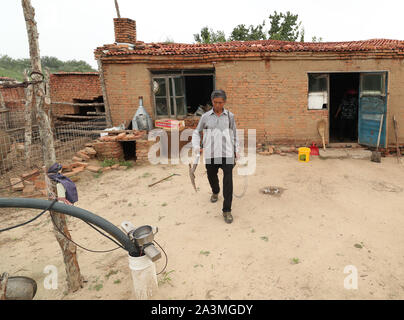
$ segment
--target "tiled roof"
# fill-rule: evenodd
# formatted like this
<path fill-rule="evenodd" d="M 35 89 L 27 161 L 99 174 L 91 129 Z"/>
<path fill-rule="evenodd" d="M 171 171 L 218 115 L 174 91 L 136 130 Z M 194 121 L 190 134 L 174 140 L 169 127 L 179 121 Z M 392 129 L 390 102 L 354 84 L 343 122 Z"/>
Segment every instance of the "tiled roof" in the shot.
<path fill-rule="evenodd" d="M 115 44 L 97 48 L 96 53 L 100 54 L 103 53 L 107 56 L 118 55 L 152 55 L 156 56 L 177 55 L 200 55 L 213 53 L 220 54 L 231 54 L 255 52 L 351 52 L 388 51 L 400 52 L 404 52 L 404 41 L 400 40 L 378 39 L 370 39 L 372 40 L 341 42 L 318 42 L 314 43 L 308 42 L 293 42 L 274 40 L 248 41 L 239 41 L 209 44 L 180 44 L 174 43 L 170 44 L 164 43 L 148 43 L 138 42 L 133 49 L 125 45 Z"/>
<path fill-rule="evenodd" d="M 99 75 L 99 73 L 97 72 L 56 72 L 52 73 L 52 75 Z"/>

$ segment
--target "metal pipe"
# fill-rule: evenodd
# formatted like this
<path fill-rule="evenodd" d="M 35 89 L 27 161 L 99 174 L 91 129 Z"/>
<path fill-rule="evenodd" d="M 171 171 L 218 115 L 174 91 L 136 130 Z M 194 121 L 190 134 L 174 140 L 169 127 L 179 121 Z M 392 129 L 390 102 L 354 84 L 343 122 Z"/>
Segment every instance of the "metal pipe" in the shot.
<path fill-rule="evenodd" d="M 59 202 L 57 202 L 52 206 L 52 211 L 54 211 L 69 215 L 90 223 L 100 228 L 108 233 L 118 241 L 128 252 L 131 256 L 135 256 L 138 254 L 138 250 L 134 244 L 125 233 L 124 233 L 117 227 L 105 219 L 86 210 L 76 207 Z M 0 208 L 25 208 L 46 210 L 51 205 L 52 201 L 39 199 L 19 198 L 0 198 Z"/>

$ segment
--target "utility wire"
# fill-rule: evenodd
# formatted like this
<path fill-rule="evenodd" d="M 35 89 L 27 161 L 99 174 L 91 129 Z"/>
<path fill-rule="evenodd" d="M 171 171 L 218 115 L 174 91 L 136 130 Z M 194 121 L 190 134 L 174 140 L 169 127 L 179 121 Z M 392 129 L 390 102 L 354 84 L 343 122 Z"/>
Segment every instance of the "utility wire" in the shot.
<path fill-rule="evenodd" d="M 158 275 L 162 273 L 166 268 L 168 263 L 168 257 L 166 253 L 163 248 L 159 245 L 157 241 L 153 240 L 160 248 L 163 252 L 165 256 L 166 260 L 164 268 L 158 273 L 156 274 Z"/>
<path fill-rule="evenodd" d="M 91 224 L 85 221 L 84 222 L 101 234 L 119 246 L 115 248 L 110 250 L 91 250 L 84 247 L 78 244 L 64 234 L 64 233 L 57 225 L 51 213 L 50 216 L 56 229 L 69 241 L 73 243 L 84 250 L 94 253 L 105 253 L 110 252 L 116 250 L 120 248 L 126 250 L 125 248 L 113 239 L 105 234 L 97 228 Z M 58 202 L 58 199 L 54 199 L 48 208 L 44 210 L 39 214 L 32 219 L 29 220 L 23 223 L 10 227 L 2 229 L 0 229 L 0 233 L 6 231 L 20 227 L 28 224 L 34 221 L 40 217 L 46 212 L 51 210 L 55 203 Z"/>
<path fill-rule="evenodd" d="M 0 230 L 0 232 L 8 231 L 9 230 L 23 226 L 34 221 L 44 214 L 46 211 L 50 210 L 57 201 L 56 199 L 55 199 L 48 208 L 43 211 L 35 217 L 32 219 L 23 223 L 10 227 L 3 229 Z"/>
<path fill-rule="evenodd" d="M 87 251 L 94 253 L 104 253 L 111 252 L 120 248 L 124 248 L 121 246 L 117 247 L 113 249 L 107 250 L 94 250 L 88 249 L 78 244 L 64 234 L 64 233 L 57 225 L 52 215 L 50 215 L 54 225 L 56 228 L 66 239 L 74 244 L 84 250 Z M 87 223 L 87 224 L 91 225 L 88 223 Z"/>

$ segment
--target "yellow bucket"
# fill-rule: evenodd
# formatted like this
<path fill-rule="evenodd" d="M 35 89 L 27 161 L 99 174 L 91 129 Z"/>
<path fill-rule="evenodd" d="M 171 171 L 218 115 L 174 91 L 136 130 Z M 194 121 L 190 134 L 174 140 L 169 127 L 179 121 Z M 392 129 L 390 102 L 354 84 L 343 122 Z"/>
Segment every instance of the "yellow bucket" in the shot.
<path fill-rule="evenodd" d="M 301 162 L 308 162 L 310 161 L 310 157 L 311 149 L 309 148 L 303 147 L 298 149 L 298 160 Z"/>

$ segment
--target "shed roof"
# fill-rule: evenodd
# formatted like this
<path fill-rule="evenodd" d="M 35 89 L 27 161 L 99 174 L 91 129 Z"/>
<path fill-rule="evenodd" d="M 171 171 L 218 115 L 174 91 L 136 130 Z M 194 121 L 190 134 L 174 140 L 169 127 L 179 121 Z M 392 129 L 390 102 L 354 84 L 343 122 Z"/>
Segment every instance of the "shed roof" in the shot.
<path fill-rule="evenodd" d="M 60 72 L 55 72 L 51 74 L 54 75 L 60 76 L 71 75 L 93 75 L 97 76 L 100 74 L 97 72 L 76 72 L 78 71 L 73 72 L 69 72 L 59 71 Z"/>
<path fill-rule="evenodd" d="M 383 51 L 404 52 L 404 40 L 376 39 L 369 39 L 371 40 L 340 42 L 294 42 L 274 40 L 244 41 L 238 41 L 209 44 L 191 44 L 169 43 L 149 43 L 137 42 L 135 46 L 131 48 L 130 46 L 121 44 L 106 45 L 96 49 L 96 55 L 99 54 L 107 56 L 122 55 L 141 55 L 160 56 L 181 55 L 185 56 L 190 55 L 200 55 L 213 53 L 220 54 L 231 54 L 255 52 L 257 53 L 264 52 L 352 52 L 362 52 Z"/>

